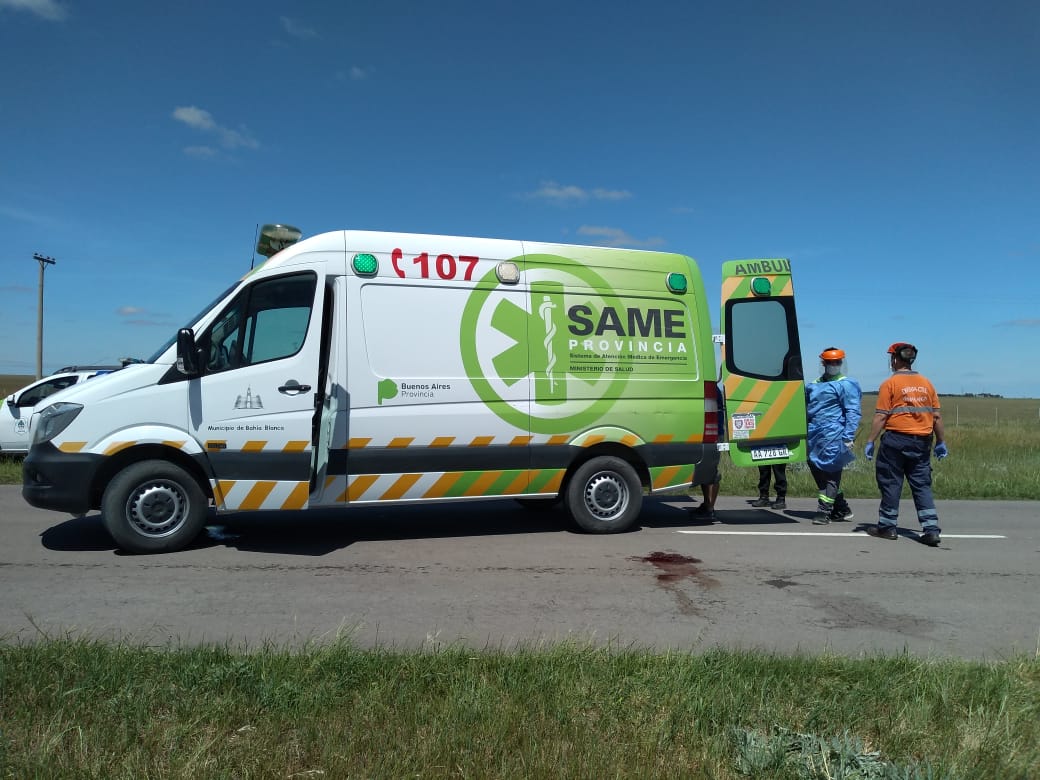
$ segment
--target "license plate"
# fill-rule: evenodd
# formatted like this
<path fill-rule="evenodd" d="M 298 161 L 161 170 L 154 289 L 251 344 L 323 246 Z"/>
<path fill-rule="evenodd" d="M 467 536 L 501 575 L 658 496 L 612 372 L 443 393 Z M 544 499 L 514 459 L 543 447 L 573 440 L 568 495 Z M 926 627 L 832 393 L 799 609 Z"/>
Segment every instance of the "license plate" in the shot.
<path fill-rule="evenodd" d="M 760 460 L 782 458 L 790 458 L 790 453 L 787 446 L 778 446 L 776 447 L 767 447 L 753 448 L 751 451 L 752 460 Z"/>

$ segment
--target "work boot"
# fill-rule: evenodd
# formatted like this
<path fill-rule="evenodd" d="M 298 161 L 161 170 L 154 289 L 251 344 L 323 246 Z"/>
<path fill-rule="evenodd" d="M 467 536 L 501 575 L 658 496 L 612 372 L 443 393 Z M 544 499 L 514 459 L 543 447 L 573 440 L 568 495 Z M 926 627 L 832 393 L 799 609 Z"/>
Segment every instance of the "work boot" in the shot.
<path fill-rule="evenodd" d="M 818 511 L 812 520 L 812 524 L 817 525 L 825 525 L 830 523 L 831 521 L 830 515 L 826 512 Z"/>
<path fill-rule="evenodd" d="M 846 521 L 850 520 L 855 516 L 850 506 L 846 506 L 839 509 L 835 509 L 831 516 L 831 521 Z"/>
<path fill-rule="evenodd" d="M 769 507 L 771 504 L 768 496 L 760 496 L 759 498 L 751 502 L 752 507 L 760 508 Z"/>
<path fill-rule="evenodd" d="M 887 525 L 885 526 L 877 525 L 877 537 L 888 540 L 896 540 L 898 537 L 897 527 L 894 525 Z"/>
<path fill-rule="evenodd" d="M 927 546 L 936 547 L 941 543 L 939 532 L 935 531 L 926 531 L 919 537 L 919 541 Z"/>
<path fill-rule="evenodd" d="M 705 503 L 693 509 L 689 510 L 689 515 L 692 519 L 700 521 L 710 521 L 714 522 L 716 519 L 714 508 L 708 507 Z"/>
<path fill-rule="evenodd" d="M 776 510 L 786 510 L 786 503 L 784 497 L 778 497 L 770 506 L 771 509 Z"/>

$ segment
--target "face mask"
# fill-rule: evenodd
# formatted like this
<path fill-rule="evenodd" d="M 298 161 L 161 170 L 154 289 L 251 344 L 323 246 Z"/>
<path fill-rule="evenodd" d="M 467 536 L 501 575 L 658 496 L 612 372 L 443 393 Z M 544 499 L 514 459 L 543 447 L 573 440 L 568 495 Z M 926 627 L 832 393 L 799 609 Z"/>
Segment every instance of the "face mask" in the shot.
<path fill-rule="evenodd" d="M 824 369 L 825 375 L 830 376 L 836 376 L 840 374 L 841 365 L 837 365 L 825 364 Z"/>

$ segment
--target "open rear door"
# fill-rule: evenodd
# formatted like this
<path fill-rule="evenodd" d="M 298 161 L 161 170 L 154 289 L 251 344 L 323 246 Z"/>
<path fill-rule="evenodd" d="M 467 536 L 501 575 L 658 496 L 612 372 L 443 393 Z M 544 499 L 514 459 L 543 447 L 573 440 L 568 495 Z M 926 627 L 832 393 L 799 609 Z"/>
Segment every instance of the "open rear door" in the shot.
<path fill-rule="evenodd" d="M 725 262 L 722 275 L 722 369 L 729 451 L 733 463 L 741 467 L 806 461 L 806 418 L 803 373 L 790 263 L 788 259 L 757 259 Z"/>

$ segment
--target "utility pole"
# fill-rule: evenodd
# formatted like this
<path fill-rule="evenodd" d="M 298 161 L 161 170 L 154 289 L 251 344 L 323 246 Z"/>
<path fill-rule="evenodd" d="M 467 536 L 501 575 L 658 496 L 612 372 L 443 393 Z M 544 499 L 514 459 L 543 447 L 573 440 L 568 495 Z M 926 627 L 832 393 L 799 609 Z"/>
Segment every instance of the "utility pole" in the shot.
<path fill-rule="evenodd" d="M 38 307 L 37 338 L 37 352 L 36 375 L 37 380 L 41 379 L 43 375 L 42 366 L 43 344 L 43 312 L 44 290 L 44 273 L 46 265 L 54 265 L 57 261 L 50 257 L 35 253 L 33 257 L 39 264 Z"/>

